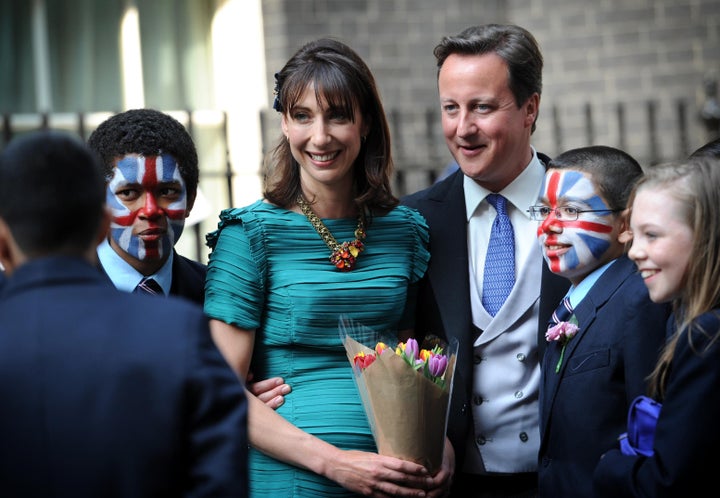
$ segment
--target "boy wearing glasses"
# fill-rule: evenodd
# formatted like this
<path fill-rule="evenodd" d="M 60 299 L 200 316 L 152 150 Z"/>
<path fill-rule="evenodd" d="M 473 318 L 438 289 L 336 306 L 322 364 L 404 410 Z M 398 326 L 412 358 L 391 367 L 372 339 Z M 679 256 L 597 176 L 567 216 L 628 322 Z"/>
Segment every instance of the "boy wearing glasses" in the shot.
<path fill-rule="evenodd" d="M 664 341 L 666 321 L 670 311 L 667 306 L 653 303 L 635 266 L 625 255 L 625 243 L 630 236 L 625 209 L 632 186 L 644 174 L 637 161 L 621 150 L 603 146 L 591 146 L 568 151 L 550 161 L 537 204 L 529 209 L 532 218 L 538 222 L 537 236 L 545 259 L 552 272 L 567 278 L 572 284 L 568 292 L 570 317 L 563 320 L 578 326 L 574 335 L 553 340 L 554 333 L 549 334 L 546 352 L 541 364 L 540 405 L 539 497 L 592 497 L 592 471 L 600 457 L 608 449 L 617 446 L 617 435 L 625 431 L 629 405 L 636 396 L 645 393 L 645 378 L 651 372 Z"/>

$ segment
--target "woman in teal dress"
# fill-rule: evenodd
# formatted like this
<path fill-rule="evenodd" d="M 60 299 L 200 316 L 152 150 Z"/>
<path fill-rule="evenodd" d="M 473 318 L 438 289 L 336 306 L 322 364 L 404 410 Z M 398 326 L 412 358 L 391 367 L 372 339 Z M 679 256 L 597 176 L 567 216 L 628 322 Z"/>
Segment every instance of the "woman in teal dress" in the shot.
<path fill-rule="evenodd" d="M 418 464 L 378 454 L 337 327 L 342 314 L 379 332 L 396 334 L 403 340 L 412 334 L 413 286 L 424 275 L 429 259 L 427 225 L 418 212 L 400 205 L 390 189 L 392 165 L 389 130 L 373 76 L 361 58 L 350 48 L 336 40 L 322 39 L 304 45 L 276 76 L 275 109 L 280 112 L 283 136 L 272 155 L 264 198 L 246 207 L 222 211 L 218 230 L 208 235 L 208 244 L 212 249 L 207 276 L 205 310 L 212 319 L 212 334 L 225 357 L 242 378 L 246 378 L 251 365 L 254 378 L 283 377 L 294 389 L 275 412 L 250 393 L 249 432 L 251 445 L 250 486 L 253 497 L 442 496 L 448 487 L 454 459 L 451 448 L 446 454 L 442 469 L 432 477 Z"/>

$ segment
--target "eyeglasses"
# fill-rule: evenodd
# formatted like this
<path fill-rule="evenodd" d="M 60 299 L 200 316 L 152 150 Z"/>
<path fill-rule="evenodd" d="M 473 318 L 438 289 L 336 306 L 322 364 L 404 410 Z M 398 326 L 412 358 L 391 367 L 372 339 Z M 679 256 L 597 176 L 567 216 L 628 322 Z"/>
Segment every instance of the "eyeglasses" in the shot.
<path fill-rule="evenodd" d="M 557 208 L 553 208 L 546 206 L 532 206 L 526 211 L 530 213 L 531 219 L 535 221 L 543 221 L 547 219 L 550 214 L 554 212 L 557 219 L 563 221 L 573 221 L 578 220 L 580 214 L 590 212 L 615 213 L 622 211 L 621 209 L 610 209 L 584 210 L 569 206 L 561 206 Z"/>

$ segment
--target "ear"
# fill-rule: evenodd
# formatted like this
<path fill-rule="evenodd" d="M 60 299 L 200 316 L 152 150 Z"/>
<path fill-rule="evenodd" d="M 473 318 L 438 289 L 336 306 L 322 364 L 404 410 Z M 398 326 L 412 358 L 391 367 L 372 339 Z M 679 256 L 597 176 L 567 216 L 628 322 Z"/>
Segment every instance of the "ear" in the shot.
<path fill-rule="evenodd" d="M 0 263 L 4 268 L 5 273 L 9 275 L 27 259 L 17 245 L 7 223 L 0 217 Z"/>
<path fill-rule="evenodd" d="M 289 133 L 287 119 L 285 113 L 281 113 L 281 128 L 284 136 L 287 138 Z"/>
<path fill-rule="evenodd" d="M 188 218 L 190 214 L 196 200 L 197 196 L 197 190 L 191 195 L 189 192 L 187 196 L 187 201 L 185 211 L 185 218 Z"/>
<path fill-rule="evenodd" d="M 361 136 L 365 138 L 369 135 L 370 130 L 372 122 L 371 118 L 368 115 L 367 119 L 364 115 L 363 120 L 361 132 Z"/>
<path fill-rule="evenodd" d="M 633 235 L 629 225 L 629 220 L 630 210 L 625 208 L 618 216 L 618 221 L 619 225 L 618 232 L 618 241 L 623 244 L 628 244 L 632 242 Z"/>
<path fill-rule="evenodd" d="M 532 127 L 536 120 L 538 116 L 539 109 L 540 97 L 537 93 L 533 93 L 528 99 L 524 105 L 526 114 L 525 119 L 525 123 L 527 127 Z"/>
<path fill-rule="evenodd" d="M 99 225 L 98 232 L 96 236 L 96 243 L 94 249 L 104 240 L 108 237 L 111 222 L 112 218 L 112 213 L 109 207 L 106 207 L 103 211 L 103 215 Z"/>

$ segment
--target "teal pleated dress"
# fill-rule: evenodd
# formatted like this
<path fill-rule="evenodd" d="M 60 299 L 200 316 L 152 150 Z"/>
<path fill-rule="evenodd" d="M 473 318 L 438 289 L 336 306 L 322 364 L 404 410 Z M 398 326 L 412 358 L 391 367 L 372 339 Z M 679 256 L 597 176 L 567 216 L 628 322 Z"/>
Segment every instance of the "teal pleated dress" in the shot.
<path fill-rule="evenodd" d="M 385 334 L 412 326 L 412 299 L 408 300 L 408 287 L 424 275 L 429 260 L 427 224 L 417 212 L 400 205 L 386 215 L 369 218 L 364 248 L 353 271 L 341 272 L 329 262 L 330 251 L 305 216 L 258 200 L 250 206 L 222 211 L 217 231 L 208 235 L 208 245 L 212 248 L 206 283 L 205 311 L 209 316 L 245 329 L 257 329 L 251 369 L 258 380 L 280 375 L 293 389 L 277 412 L 298 427 L 342 449 L 377 451 L 338 330 L 339 317 L 344 314 L 363 325 Z M 326 478 L 268 457 L 251 448 L 250 461 L 250 487 L 253 498 L 349 497 L 354 495 Z M 322 219 L 339 243 L 353 240 L 357 219 Z"/>

